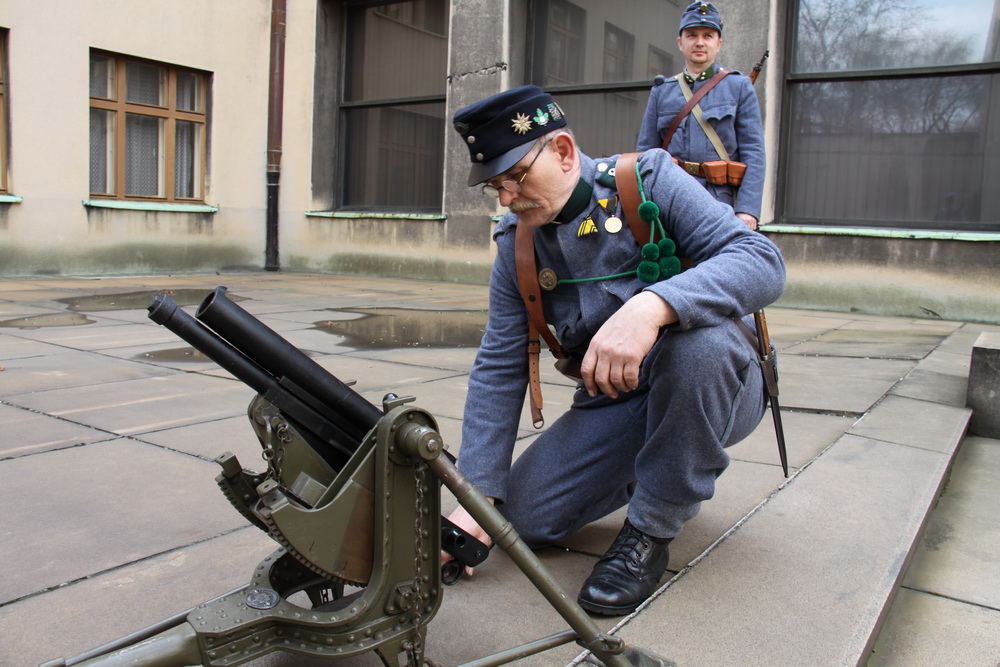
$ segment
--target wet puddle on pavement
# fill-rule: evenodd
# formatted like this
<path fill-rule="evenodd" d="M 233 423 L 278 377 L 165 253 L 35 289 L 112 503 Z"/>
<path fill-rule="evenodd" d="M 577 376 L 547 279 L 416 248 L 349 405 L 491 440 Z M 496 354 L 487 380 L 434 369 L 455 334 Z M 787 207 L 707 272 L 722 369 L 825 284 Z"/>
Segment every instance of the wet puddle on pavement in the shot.
<path fill-rule="evenodd" d="M 378 349 L 405 347 L 463 348 L 478 346 L 484 333 L 487 317 L 486 310 L 451 310 L 443 311 L 397 308 L 354 308 L 336 310 L 332 312 L 360 314 L 364 317 L 350 320 L 333 320 L 314 322 L 314 329 L 328 333 L 346 337 L 348 345 L 361 348 Z"/>
<path fill-rule="evenodd" d="M 395 308 L 355 308 L 330 310 L 331 312 L 357 314 L 363 317 L 350 320 L 327 320 L 315 322 L 312 329 L 344 337 L 348 346 L 364 349 L 387 349 L 404 347 L 451 348 L 478 347 L 485 329 L 488 313 L 484 310 L 436 311 Z M 193 347 L 181 347 L 147 352 L 136 355 L 133 359 L 171 363 L 204 363 L 213 361 Z"/>
<path fill-rule="evenodd" d="M 96 322 L 82 314 L 74 313 L 54 313 L 50 314 L 16 318 L 8 320 L 0 321 L 0 328 L 16 328 L 26 330 L 32 330 L 47 327 L 53 327 L 74 326 L 90 324 Z"/>
<path fill-rule="evenodd" d="M 152 290 L 114 294 L 90 295 L 57 299 L 56 302 L 65 304 L 70 313 L 56 313 L 18 318 L 0 321 L 0 328 L 16 328 L 30 330 L 48 327 L 57 327 L 87 325 L 96 322 L 81 313 L 144 309 L 148 307 L 155 296 L 167 294 L 180 306 L 188 306 L 199 305 L 213 291 L 205 289 L 185 289 L 183 290 Z M 227 293 L 229 300 L 236 302 L 242 301 L 247 298 Z M 205 356 L 192 350 L 203 361 Z"/>
<path fill-rule="evenodd" d="M 67 304 L 67 309 L 74 312 L 97 312 L 123 310 L 146 309 L 155 296 L 167 295 L 180 306 L 188 306 L 199 305 L 214 290 L 201 288 L 203 289 L 156 290 L 113 294 L 105 294 L 57 299 L 57 302 Z M 231 301 L 238 302 L 246 299 L 227 292 L 227 296 Z"/>

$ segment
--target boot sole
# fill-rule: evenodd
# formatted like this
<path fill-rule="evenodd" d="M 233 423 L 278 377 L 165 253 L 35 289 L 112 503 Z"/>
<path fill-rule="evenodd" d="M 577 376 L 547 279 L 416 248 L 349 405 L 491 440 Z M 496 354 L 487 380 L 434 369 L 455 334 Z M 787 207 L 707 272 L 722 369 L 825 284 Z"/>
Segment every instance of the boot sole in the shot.
<path fill-rule="evenodd" d="M 635 611 L 644 600 L 633 605 L 613 606 L 600 605 L 578 598 L 577 603 L 586 611 L 596 614 L 606 616 L 622 616 L 627 615 Z"/>

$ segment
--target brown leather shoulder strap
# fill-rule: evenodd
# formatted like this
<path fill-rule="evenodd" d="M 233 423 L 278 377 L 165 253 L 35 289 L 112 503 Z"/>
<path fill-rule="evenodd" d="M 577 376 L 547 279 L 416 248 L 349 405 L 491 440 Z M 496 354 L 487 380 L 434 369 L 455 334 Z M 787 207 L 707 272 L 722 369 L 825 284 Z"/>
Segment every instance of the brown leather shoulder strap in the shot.
<path fill-rule="evenodd" d="M 649 224 L 641 220 L 638 211 L 641 199 L 636 171 L 636 162 L 641 153 L 634 152 L 620 155 L 615 165 L 615 181 L 624 214 L 628 224 L 640 246 L 649 242 L 650 230 Z"/>
<path fill-rule="evenodd" d="M 517 279 L 520 292 L 528 313 L 529 319 L 535 326 L 538 332 L 549 346 L 550 350 L 558 357 L 562 352 L 561 347 L 549 329 L 545 321 L 542 307 L 541 292 L 538 281 L 537 268 L 534 247 L 534 240 L 533 229 L 527 225 L 517 224 L 515 238 L 515 256 Z"/>
<path fill-rule="evenodd" d="M 640 247 L 650 242 L 650 225 L 640 218 L 638 211 L 641 201 L 636 164 L 641 153 L 634 152 L 620 155 L 615 163 L 615 180 L 624 215 L 629 226 Z M 679 257 L 683 269 L 691 268 L 694 264 L 689 257 Z"/>
<path fill-rule="evenodd" d="M 515 262 L 519 290 L 528 313 L 529 326 L 527 351 L 529 371 L 529 393 L 532 421 L 535 428 L 540 428 L 545 424 L 542 414 L 543 402 L 540 381 L 540 370 L 539 366 L 540 348 L 539 334 L 544 338 L 554 356 L 561 359 L 566 355 L 545 322 L 538 279 L 534 245 L 534 229 L 526 225 L 518 223 L 515 234 Z"/>
<path fill-rule="evenodd" d="M 718 72 L 694 94 L 673 120 L 666 133 L 662 146 L 663 150 L 667 150 L 671 139 L 674 133 L 681 122 L 710 90 L 726 76 L 733 72 L 724 68 L 720 68 Z"/>

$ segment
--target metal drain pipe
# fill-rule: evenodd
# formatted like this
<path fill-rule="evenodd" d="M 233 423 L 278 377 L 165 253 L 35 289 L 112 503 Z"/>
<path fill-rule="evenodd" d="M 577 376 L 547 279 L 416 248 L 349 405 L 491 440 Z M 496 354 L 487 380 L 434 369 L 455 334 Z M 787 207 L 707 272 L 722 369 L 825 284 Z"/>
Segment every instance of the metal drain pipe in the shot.
<path fill-rule="evenodd" d="M 284 59 L 286 30 L 286 0 L 272 0 L 271 11 L 271 27 L 268 104 L 267 153 L 267 189 L 265 271 L 280 271 L 279 246 L 279 199 L 280 165 L 282 149 L 283 102 Z"/>

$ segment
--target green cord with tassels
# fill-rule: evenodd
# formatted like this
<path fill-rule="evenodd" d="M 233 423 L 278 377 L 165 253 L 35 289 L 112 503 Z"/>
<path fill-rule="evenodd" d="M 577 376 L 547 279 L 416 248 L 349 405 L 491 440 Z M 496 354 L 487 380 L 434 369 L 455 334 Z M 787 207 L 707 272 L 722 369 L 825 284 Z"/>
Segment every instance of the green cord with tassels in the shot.
<path fill-rule="evenodd" d="M 650 284 L 669 278 L 680 273 L 682 268 L 680 261 L 676 254 L 676 244 L 667 235 L 660 219 L 660 208 L 656 203 L 647 199 L 643 187 L 638 162 L 636 160 L 635 169 L 639 193 L 642 201 L 638 208 L 639 218 L 650 225 L 650 241 L 641 248 L 641 261 L 635 270 L 611 275 L 588 278 L 572 279 L 559 279 L 556 284 L 568 284 L 590 282 L 636 275 L 640 281 Z M 655 242 L 657 233 L 662 238 Z"/>

